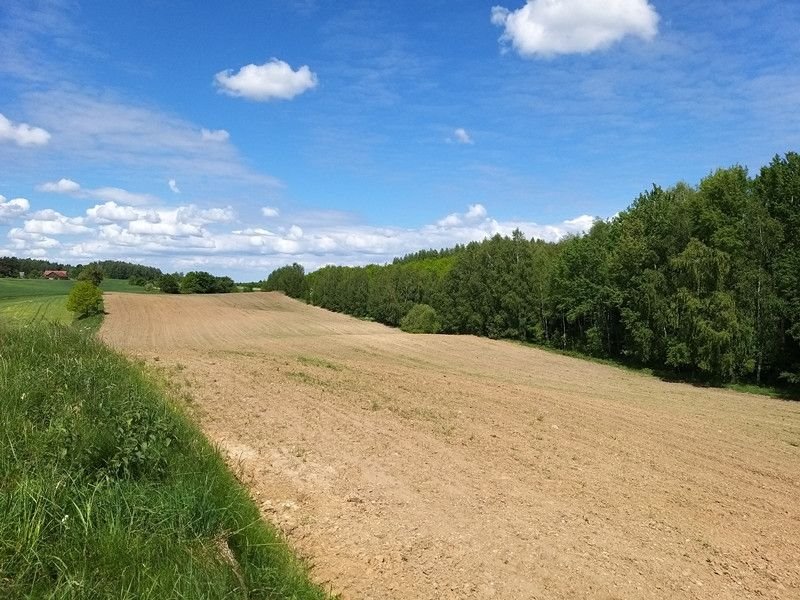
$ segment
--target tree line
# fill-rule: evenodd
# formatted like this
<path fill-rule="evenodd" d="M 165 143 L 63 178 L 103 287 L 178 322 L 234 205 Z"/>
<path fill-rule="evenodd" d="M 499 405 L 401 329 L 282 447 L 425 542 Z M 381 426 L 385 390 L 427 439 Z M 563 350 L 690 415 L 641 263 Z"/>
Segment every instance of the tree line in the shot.
<path fill-rule="evenodd" d="M 25 278 L 34 279 L 41 278 L 46 270 L 66 270 L 70 278 L 79 280 L 92 282 L 95 286 L 99 286 L 103 279 L 126 279 L 133 286 L 147 287 L 167 293 L 228 293 L 238 291 L 235 282 L 228 276 L 216 276 L 204 271 L 193 271 L 185 273 L 163 273 L 160 268 L 122 261 L 110 260 L 95 261 L 87 264 L 72 265 L 39 259 L 4 256 L 0 258 L 0 277 L 19 277 L 22 272 Z"/>
<path fill-rule="evenodd" d="M 418 329 L 420 315 L 444 332 L 516 339 L 651 367 L 717 383 L 748 381 L 759 383 L 800 383 L 800 154 L 790 153 L 774 159 L 753 178 L 742 166 L 717 170 L 695 186 L 681 183 L 667 189 L 656 186 L 640 195 L 629 208 L 608 221 L 597 220 L 589 232 L 554 243 L 526 239 L 520 231 L 442 251 L 422 251 L 387 264 L 358 267 L 329 266 L 307 274 L 298 263 L 275 270 L 264 285 L 325 308 L 397 326 L 410 316 Z"/>
<path fill-rule="evenodd" d="M 108 260 L 91 262 L 85 265 L 81 264 L 73 265 L 41 259 L 25 258 L 10 256 L 2 256 L 0 260 L 0 277 L 19 277 L 20 273 L 24 273 L 24 277 L 33 279 L 42 277 L 44 270 L 66 270 L 71 278 L 77 279 L 84 270 L 100 270 L 105 278 L 114 279 L 125 279 L 138 278 L 148 281 L 153 281 L 162 275 L 162 271 L 155 267 L 122 261 Z"/>

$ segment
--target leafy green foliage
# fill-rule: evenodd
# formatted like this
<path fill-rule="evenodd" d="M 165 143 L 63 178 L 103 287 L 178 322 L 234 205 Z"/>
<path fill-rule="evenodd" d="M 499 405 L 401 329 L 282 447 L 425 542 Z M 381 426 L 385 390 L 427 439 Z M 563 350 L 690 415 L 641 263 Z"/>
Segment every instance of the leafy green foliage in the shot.
<path fill-rule="evenodd" d="M 266 291 L 282 291 L 288 296 L 295 298 L 305 298 L 307 291 L 304 268 L 300 265 L 295 263 L 274 270 L 268 277 L 262 288 Z"/>
<path fill-rule="evenodd" d="M 144 599 L 183 598 L 323 599 L 324 593 L 311 584 L 277 532 L 259 518 L 259 511 L 226 467 L 220 456 L 144 375 L 141 370 L 74 328 L 48 325 L 23 328 L 0 327 L 0 481 L 0 589 L 4 598 Z"/>
<path fill-rule="evenodd" d="M 102 291 L 93 283 L 87 280 L 77 282 L 72 288 L 67 298 L 66 305 L 67 310 L 76 314 L 77 317 L 82 318 L 101 313 L 103 309 Z"/>
<path fill-rule="evenodd" d="M 78 280 L 91 282 L 95 286 L 99 286 L 105 277 L 103 270 L 98 265 L 90 265 L 79 271 Z"/>
<path fill-rule="evenodd" d="M 307 299 L 315 305 L 396 326 L 415 305 L 426 304 L 436 311 L 444 332 L 516 339 L 650 367 L 716 383 L 800 381 L 800 234 L 800 155 L 792 153 L 776 158 L 753 179 L 742 166 L 717 170 L 694 187 L 681 183 L 667 190 L 656 186 L 639 196 L 628 209 L 608 222 L 597 221 L 586 235 L 568 238 L 556 244 L 527 239 L 519 232 L 441 251 L 421 251 L 384 266 L 326 267 L 305 276 Z"/>
<path fill-rule="evenodd" d="M 161 291 L 168 294 L 176 294 L 180 293 L 180 283 L 178 279 L 175 275 L 165 274 L 158 279 L 157 284 Z"/>
<path fill-rule="evenodd" d="M 410 333 L 423 333 L 434 334 L 441 331 L 441 322 L 435 309 L 427 304 L 415 304 L 404 317 L 400 320 L 400 328 L 404 331 Z"/>
<path fill-rule="evenodd" d="M 216 277 L 207 272 L 201 271 L 187 272 L 181 281 L 180 288 L 181 293 L 199 294 L 222 293 L 229 293 L 234 291 L 236 287 L 234 281 L 229 277 Z"/>

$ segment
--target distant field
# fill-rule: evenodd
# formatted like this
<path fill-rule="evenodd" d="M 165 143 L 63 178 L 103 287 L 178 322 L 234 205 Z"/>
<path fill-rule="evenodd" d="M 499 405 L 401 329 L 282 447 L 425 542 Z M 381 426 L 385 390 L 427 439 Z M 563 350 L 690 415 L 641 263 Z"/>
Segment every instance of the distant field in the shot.
<path fill-rule="evenodd" d="M 66 323 L 70 323 L 73 318 L 72 313 L 66 310 L 65 306 L 67 295 L 75 282 L 71 280 L 67 281 L 55 280 L 35 280 L 0 278 L 0 319 L 13 319 L 34 322 L 45 320 Z M 127 280 L 109 279 L 103 281 L 100 287 L 107 292 L 146 293 L 144 288 L 130 285 Z"/>

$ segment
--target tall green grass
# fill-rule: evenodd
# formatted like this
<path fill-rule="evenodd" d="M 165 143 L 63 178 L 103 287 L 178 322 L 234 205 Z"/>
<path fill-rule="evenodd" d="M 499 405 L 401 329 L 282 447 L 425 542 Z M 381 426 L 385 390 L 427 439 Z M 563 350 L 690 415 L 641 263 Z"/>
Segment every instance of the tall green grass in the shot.
<path fill-rule="evenodd" d="M 0 598 L 93 599 L 240 598 L 267 599 L 322 599 L 326 594 L 309 582 L 305 571 L 275 531 L 261 520 L 257 509 L 207 441 L 138 368 L 76 328 L 50 324 L 0 328 Z"/>

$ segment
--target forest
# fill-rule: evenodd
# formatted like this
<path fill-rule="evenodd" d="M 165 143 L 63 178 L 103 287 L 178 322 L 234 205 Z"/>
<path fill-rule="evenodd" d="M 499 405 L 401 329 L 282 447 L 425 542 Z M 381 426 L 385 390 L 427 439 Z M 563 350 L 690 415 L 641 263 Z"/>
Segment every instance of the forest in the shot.
<path fill-rule="evenodd" d="M 327 266 L 307 275 L 298 263 L 277 269 L 267 278 L 265 289 L 279 290 L 315 305 L 394 326 L 420 312 L 418 305 L 427 305 L 426 319 L 443 332 L 515 339 L 647 367 L 716 384 L 738 382 L 799 384 L 800 378 L 800 154 L 790 153 L 775 158 L 753 178 L 741 165 L 715 171 L 695 186 L 681 183 L 667 189 L 655 186 L 640 195 L 627 209 L 609 220 L 597 220 L 589 232 L 553 243 L 527 239 L 520 231 L 445 250 L 422 251 L 387 264 L 358 267 Z"/>

